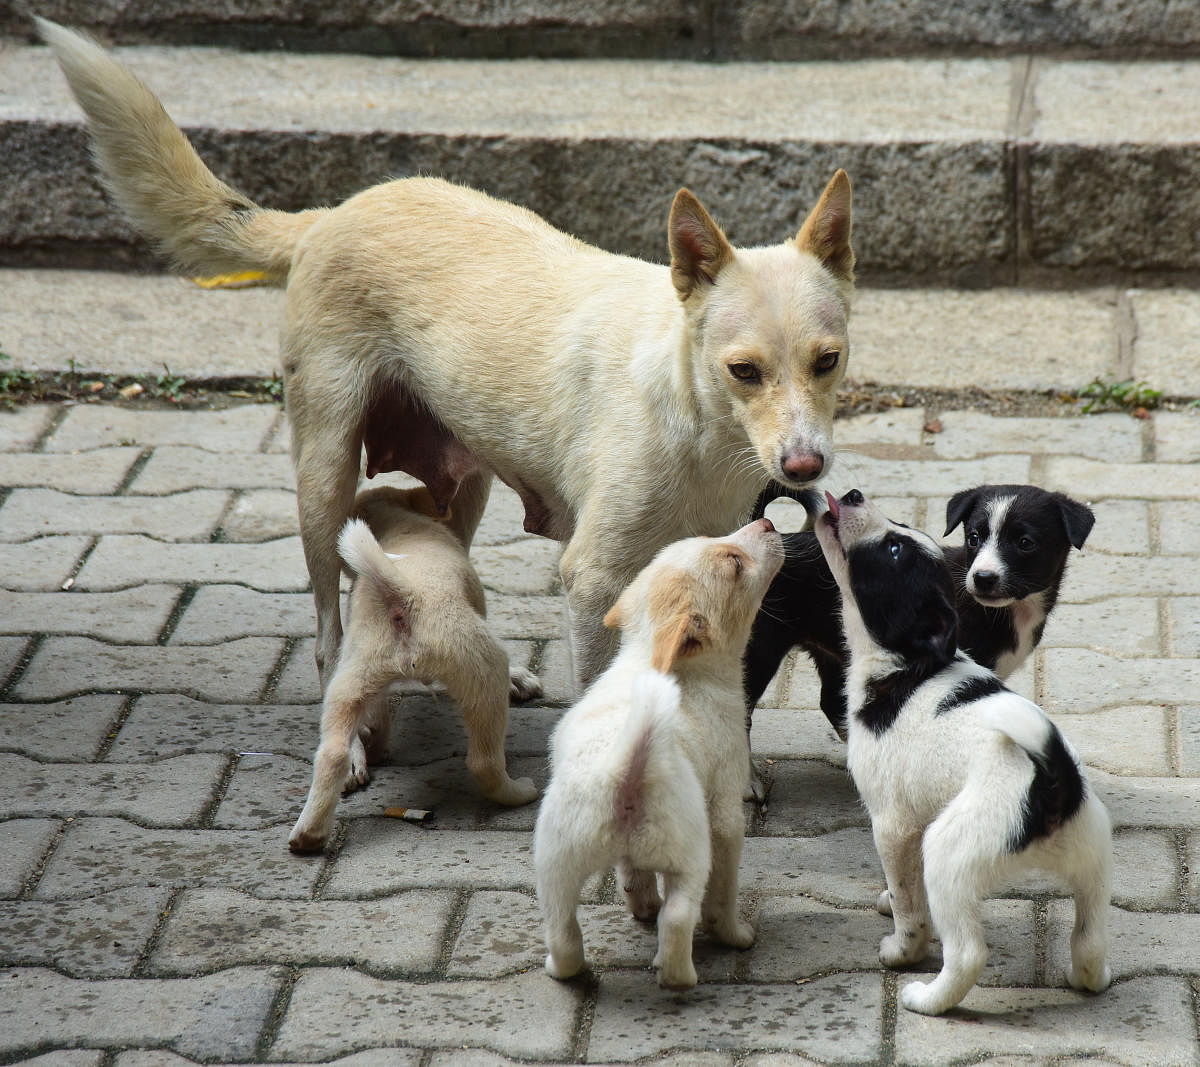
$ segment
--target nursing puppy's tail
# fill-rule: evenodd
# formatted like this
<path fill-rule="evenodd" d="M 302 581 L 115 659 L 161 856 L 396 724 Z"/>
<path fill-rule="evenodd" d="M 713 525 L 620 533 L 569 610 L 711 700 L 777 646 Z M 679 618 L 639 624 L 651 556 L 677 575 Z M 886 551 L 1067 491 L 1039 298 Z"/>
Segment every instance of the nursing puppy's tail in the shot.
<path fill-rule="evenodd" d="M 400 583 L 391 560 L 375 538 L 366 522 L 360 519 L 349 519 L 339 535 L 338 548 L 340 556 L 361 582 L 366 582 L 386 606 L 392 626 L 399 637 L 411 633 L 412 593 Z"/>
<path fill-rule="evenodd" d="M 1009 693 L 1004 700 L 988 700 L 980 711 L 983 724 L 1004 734 L 1027 753 L 1034 765 L 1034 774 L 1027 793 L 1020 823 L 1012 829 L 1010 850 L 1017 853 L 1037 839 L 1051 835 L 1078 811 L 1083 803 L 1087 788 L 1078 760 L 1061 733 L 1039 706 Z"/>
<path fill-rule="evenodd" d="M 135 226 L 184 269 L 207 274 L 260 271 L 274 284 L 285 283 L 297 240 L 323 212 L 290 213 L 263 209 L 213 175 L 149 89 L 99 45 L 87 37 L 42 18 L 34 18 L 39 34 L 53 51 L 80 106 L 87 115 L 92 151 L 110 193 Z"/>
<path fill-rule="evenodd" d="M 645 671 L 636 676 L 632 684 L 631 709 L 625 728 L 625 739 L 628 746 L 621 761 L 617 787 L 614 799 L 614 818 L 619 831 L 627 833 L 636 829 L 642 822 L 645 812 L 645 793 L 649 765 L 679 711 L 680 691 L 674 677 L 657 671 Z"/>

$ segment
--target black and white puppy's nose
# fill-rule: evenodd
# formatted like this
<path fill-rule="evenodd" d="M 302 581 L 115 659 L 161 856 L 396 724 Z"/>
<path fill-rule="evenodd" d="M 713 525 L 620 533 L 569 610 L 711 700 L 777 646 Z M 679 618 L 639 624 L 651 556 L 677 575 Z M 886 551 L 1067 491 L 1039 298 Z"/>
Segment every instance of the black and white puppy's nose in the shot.
<path fill-rule="evenodd" d="M 856 489 L 852 489 L 841 497 L 841 503 L 850 506 L 856 506 L 861 505 L 864 501 L 863 493 Z"/>
<path fill-rule="evenodd" d="M 995 589 L 999 580 L 999 574 L 991 570 L 979 570 L 974 573 L 972 577 L 972 581 L 976 591 L 982 593 L 986 593 Z"/>

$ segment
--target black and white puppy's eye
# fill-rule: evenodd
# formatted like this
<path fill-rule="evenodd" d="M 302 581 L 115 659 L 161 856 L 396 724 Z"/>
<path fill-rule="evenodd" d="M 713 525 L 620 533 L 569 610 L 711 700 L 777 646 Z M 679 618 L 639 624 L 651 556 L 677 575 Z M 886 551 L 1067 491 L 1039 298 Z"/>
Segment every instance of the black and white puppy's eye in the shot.
<path fill-rule="evenodd" d="M 982 542 L 981 534 L 976 530 L 972 530 L 967 534 L 966 541 L 966 545 L 971 548 L 978 548 Z"/>
<path fill-rule="evenodd" d="M 754 363 L 747 361 L 736 361 L 727 365 L 728 372 L 737 381 L 749 384 L 755 384 L 761 381 L 761 374 L 758 368 Z"/>
<path fill-rule="evenodd" d="M 824 351 L 818 354 L 813 366 L 814 371 L 818 374 L 825 374 L 835 369 L 840 361 L 840 351 L 836 349 Z"/>
<path fill-rule="evenodd" d="M 1023 553 L 1030 553 L 1036 550 L 1037 546 L 1036 540 L 1031 536 L 1027 534 L 1021 536 L 1017 543 L 1018 549 Z"/>
<path fill-rule="evenodd" d="M 896 539 L 888 543 L 888 549 L 892 559 L 895 560 L 899 560 L 902 554 L 902 543 Z"/>

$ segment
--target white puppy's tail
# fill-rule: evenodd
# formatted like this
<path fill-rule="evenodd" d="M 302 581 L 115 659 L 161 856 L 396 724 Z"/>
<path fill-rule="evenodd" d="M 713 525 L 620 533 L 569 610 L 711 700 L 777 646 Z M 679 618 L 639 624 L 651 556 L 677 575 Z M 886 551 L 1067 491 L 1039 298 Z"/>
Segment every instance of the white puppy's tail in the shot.
<path fill-rule="evenodd" d="M 341 557 L 360 582 L 366 582 L 386 606 L 394 629 L 399 635 L 411 632 L 412 620 L 412 593 L 400 583 L 394 565 L 363 520 L 354 518 L 347 521 L 339 535 L 338 548 Z"/>
<path fill-rule="evenodd" d="M 290 213 L 263 209 L 213 175 L 149 89 L 95 41 L 44 18 L 34 18 L 39 34 L 53 51 L 80 106 L 87 115 L 93 154 L 110 192 L 136 228 L 185 269 L 212 274 L 257 270 L 277 285 L 286 281 L 297 240 L 323 212 Z"/>
<path fill-rule="evenodd" d="M 1044 758 L 1052 734 L 1056 732 L 1053 723 L 1039 706 L 1015 694 L 1005 693 L 1003 699 L 983 701 L 980 710 L 980 723 L 1006 735 L 1035 760 Z"/>
<path fill-rule="evenodd" d="M 614 801 L 614 816 L 619 831 L 628 833 L 640 826 L 645 812 L 645 790 L 648 768 L 664 732 L 673 724 L 680 706 L 680 692 L 678 684 L 672 676 L 656 671 L 645 671 L 634 677 L 631 693 L 631 709 L 625 728 L 626 752 L 620 764 L 621 770 Z"/>

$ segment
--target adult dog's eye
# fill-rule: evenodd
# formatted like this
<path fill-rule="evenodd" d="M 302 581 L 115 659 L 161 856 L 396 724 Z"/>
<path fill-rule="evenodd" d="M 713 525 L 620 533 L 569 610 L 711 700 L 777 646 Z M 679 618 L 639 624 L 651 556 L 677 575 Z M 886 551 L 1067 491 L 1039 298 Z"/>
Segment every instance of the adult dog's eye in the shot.
<path fill-rule="evenodd" d="M 757 383 L 762 379 L 758 367 L 753 363 L 746 361 L 739 361 L 728 364 L 727 368 L 730 375 L 737 380 L 746 383 Z"/>
<path fill-rule="evenodd" d="M 837 367 L 840 359 L 840 351 L 835 349 L 825 351 L 820 353 L 814 363 L 814 371 L 819 374 L 828 373 Z"/>

